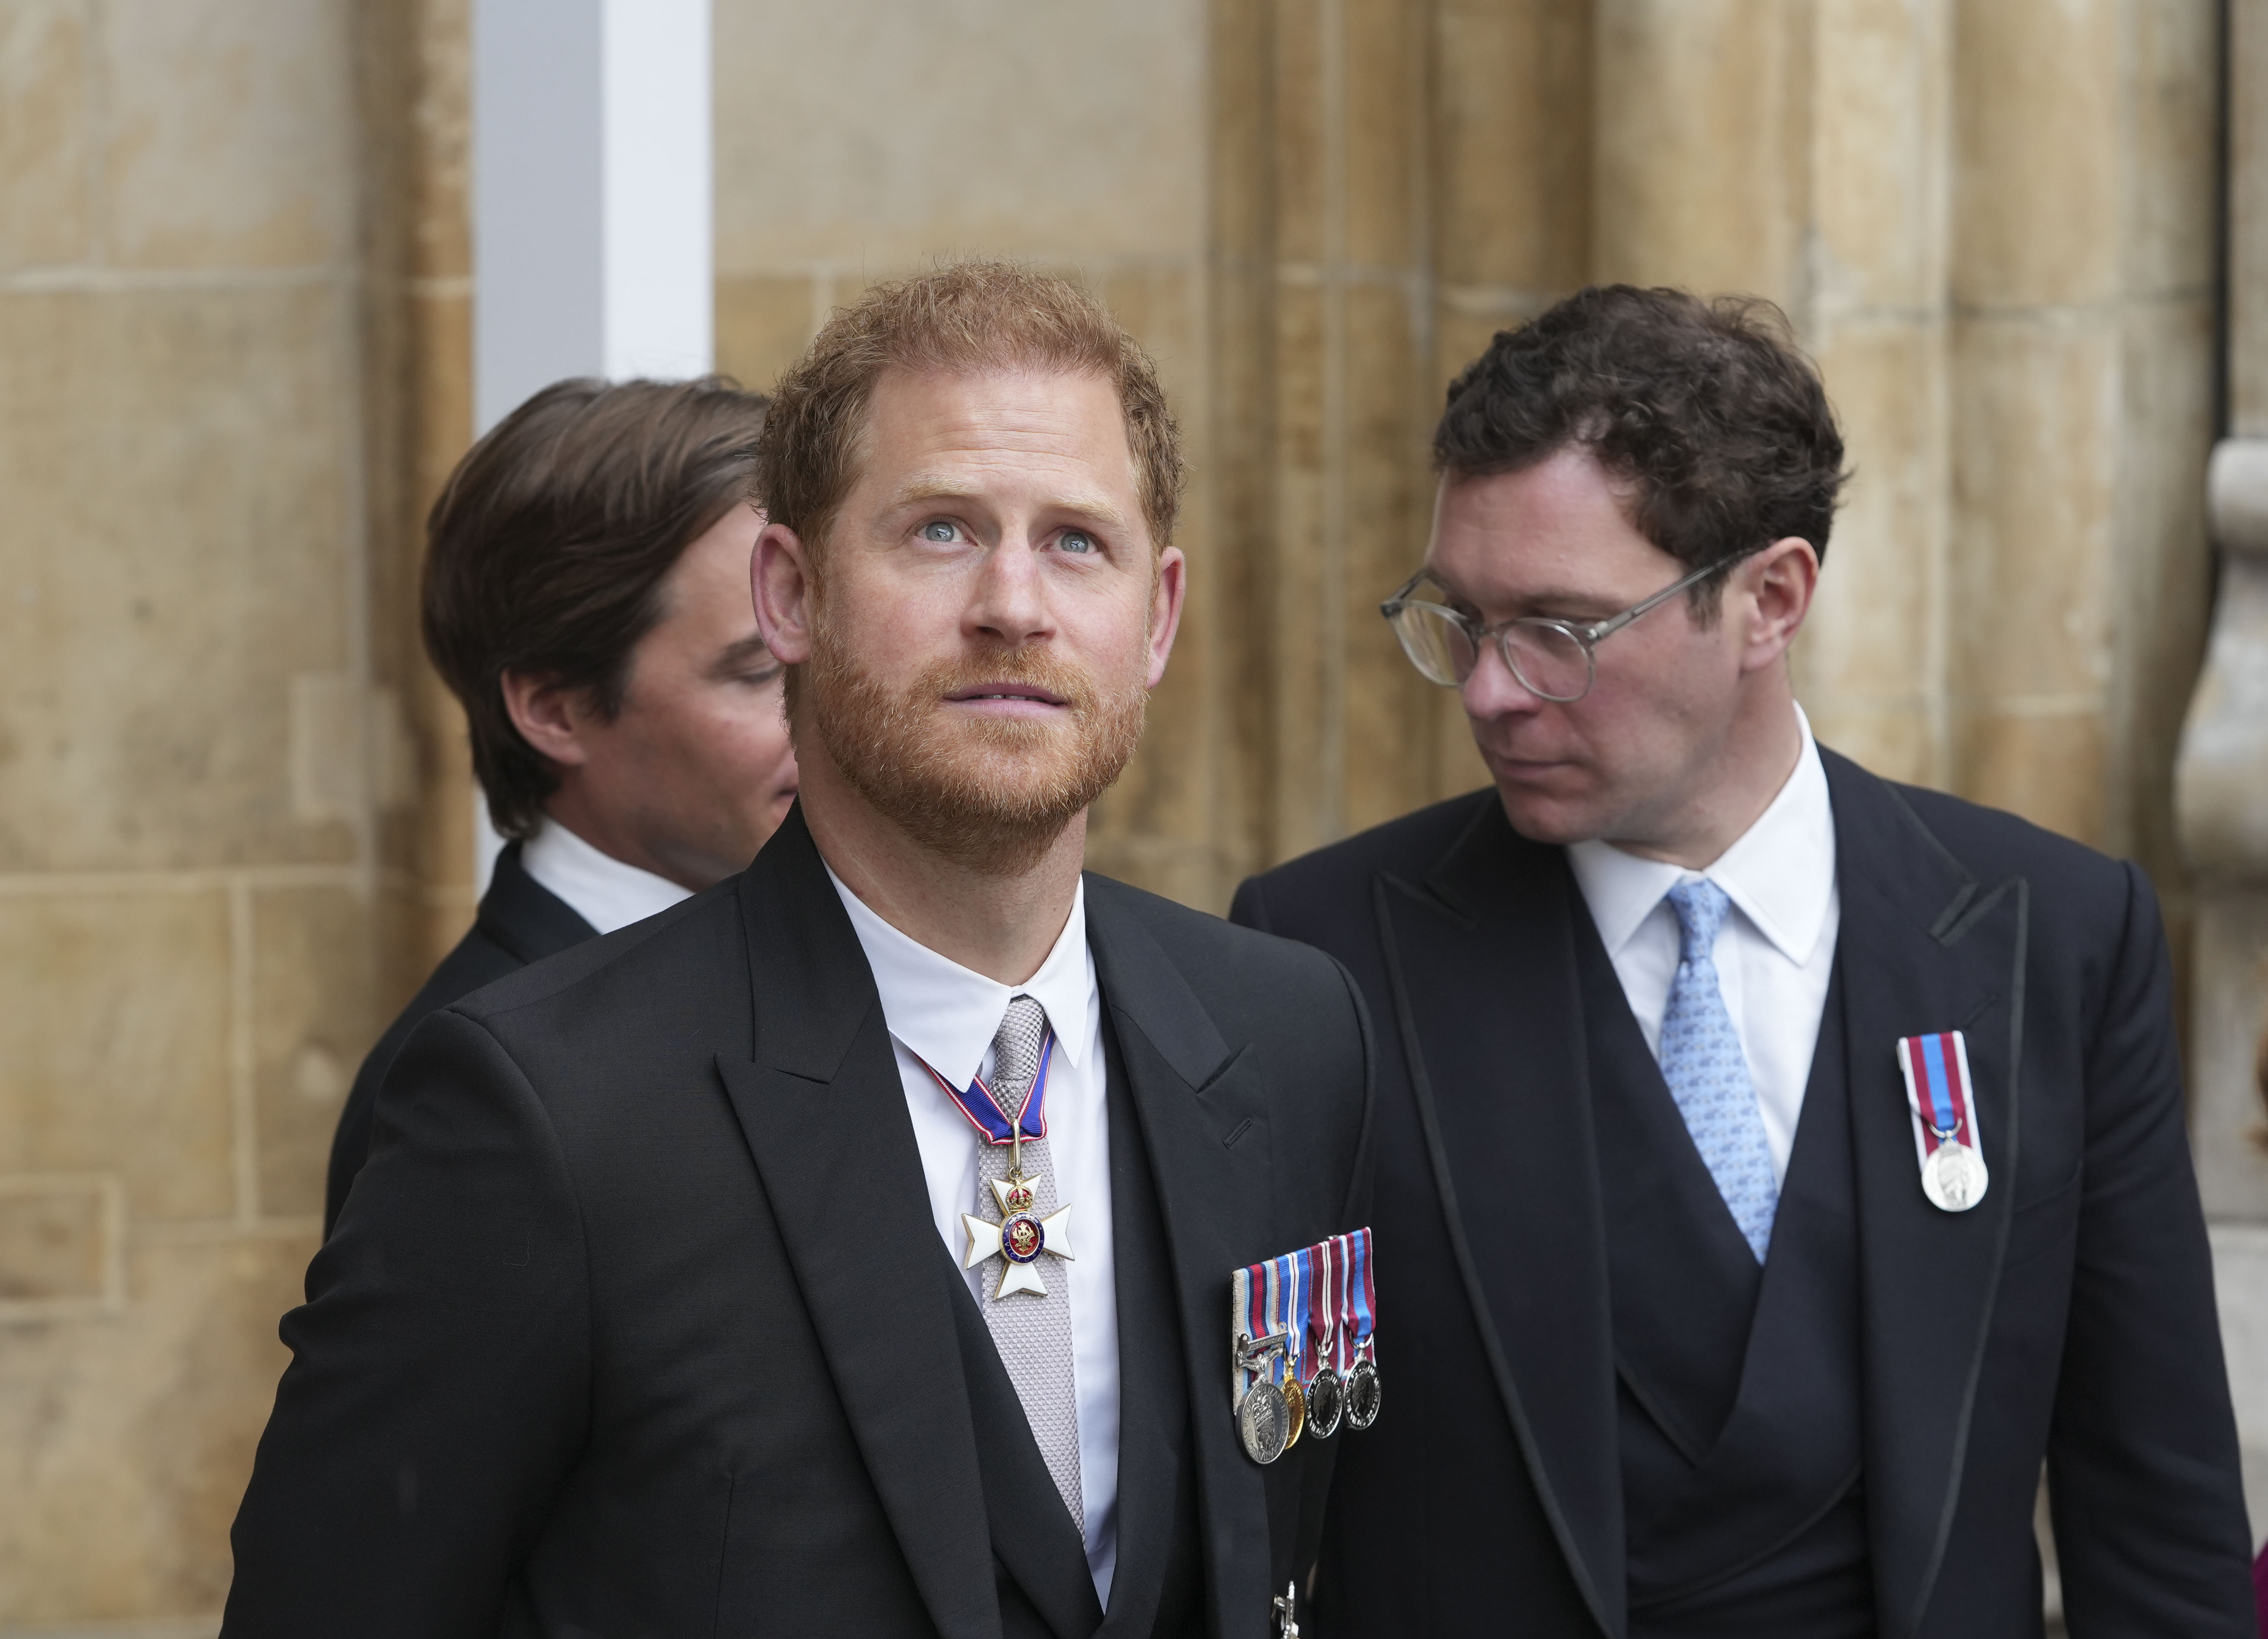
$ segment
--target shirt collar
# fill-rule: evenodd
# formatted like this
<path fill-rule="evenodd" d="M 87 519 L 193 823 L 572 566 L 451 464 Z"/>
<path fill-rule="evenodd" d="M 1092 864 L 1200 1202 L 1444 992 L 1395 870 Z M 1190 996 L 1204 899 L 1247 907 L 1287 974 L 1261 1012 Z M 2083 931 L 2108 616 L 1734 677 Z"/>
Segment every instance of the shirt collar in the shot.
<path fill-rule="evenodd" d="M 1086 1023 L 1097 985 L 1085 932 L 1083 878 L 1064 928 L 1042 966 L 1024 983 L 1012 988 L 963 966 L 906 935 L 865 904 L 828 866 L 828 874 L 851 922 L 873 976 L 890 1033 L 898 1042 L 957 1087 L 967 1088 L 977 1076 L 1012 997 L 1027 994 L 1041 1003 L 1055 1033 L 1056 1047 L 1076 1069 L 1081 1062 L 1088 1035 Z"/>
<path fill-rule="evenodd" d="M 548 819 L 522 849 L 521 865 L 530 877 L 561 900 L 602 936 L 657 914 L 692 896 L 690 889 L 608 855 L 560 822 Z"/>
<path fill-rule="evenodd" d="M 1797 708 L 1803 744 L 1796 767 L 1765 812 L 1722 855 L 1702 872 L 1631 854 L 1602 840 L 1577 842 L 1569 847 L 1570 863 L 1610 957 L 1619 953 L 1668 892 L 1681 880 L 1704 876 L 1718 885 L 1759 932 L 1794 963 L 1808 962 L 1823 930 L 1834 891 L 1836 863 L 1832 812 L 1824 768 L 1807 717 Z"/>

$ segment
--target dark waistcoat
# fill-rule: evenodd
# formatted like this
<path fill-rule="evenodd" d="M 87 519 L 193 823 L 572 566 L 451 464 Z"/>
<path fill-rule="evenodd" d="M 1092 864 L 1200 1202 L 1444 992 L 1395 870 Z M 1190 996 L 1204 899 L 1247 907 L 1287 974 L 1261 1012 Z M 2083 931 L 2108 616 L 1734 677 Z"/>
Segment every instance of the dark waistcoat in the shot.
<path fill-rule="evenodd" d="M 1184 1355 L 1154 1178 L 1129 1099 L 1123 1064 L 1106 1015 L 1105 1038 L 1121 1390 L 1116 1564 L 1108 1618 L 1098 1606 L 1082 1544 L 1055 1488 L 979 1307 L 957 1271 L 956 1328 L 972 1403 L 1005 1639 L 1182 1639 L 1203 1635 L 1204 1591 Z"/>
<path fill-rule="evenodd" d="M 1577 916 L 1578 963 L 1588 1040 L 1610 1284 L 1628 1560 L 1631 1639 L 1854 1638 L 1874 1633 L 1874 1599 L 1860 1471 L 1862 1421 L 1854 1165 L 1846 1086 L 1840 964 L 1831 983 L 1766 1262 L 1759 1267 L 1700 1158 L 1588 917 Z"/>

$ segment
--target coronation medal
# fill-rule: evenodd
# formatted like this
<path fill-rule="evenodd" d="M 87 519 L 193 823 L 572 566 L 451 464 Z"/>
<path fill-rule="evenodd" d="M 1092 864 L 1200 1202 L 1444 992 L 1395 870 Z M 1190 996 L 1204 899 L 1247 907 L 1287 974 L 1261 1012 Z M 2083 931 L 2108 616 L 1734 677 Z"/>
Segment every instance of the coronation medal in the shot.
<path fill-rule="evenodd" d="M 1338 1431 L 1344 1410 L 1344 1381 L 1336 1369 L 1336 1284 L 1334 1237 L 1300 1254 L 1310 1260 L 1314 1279 L 1306 1348 L 1309 1376 L 1305 1393 L 1307 1427 L 1315 1438 L 1327 1441 Z"/>
<path fill-rule="evenodd" d="M 917 1059 L 990 1144 L 1011 1146 L 1010 1173 L 1004 1179 L 987 1180 L 1001 1217 L 997 1222 L 972 1214 L 961 1215 L 968 1242 L 963 1268 L 973 1268 L 994 1256 L 1001 1259 L 1002 1271 L 995 1293 L 996 1301 L 1022 1291 L 1044 1297 L 1048 1290 L 1036 1265 L 1042 1253 L 1068 1260 L 1074 1256 L 1070 1230 L 1071 1206 L 1065 1203 L 1043 1217 L 1037 1213 L 1038 1179 L 1026 1175 L 1021 1165 L 1021 1144 L 1027 1137 L 1036 1141 L 1046 1136 L 1044 1099 L 1054 1042 L 1052 1029 L 1042 1042 L 1038 1069 L 1018 1116 L 1012 1123 L 980 1077 L 966 1091 L 957 1089 L 924 1062 Z"/>
<path fill-rule="evenodd" d="M 1341 1238 L 1348 1270 L 1344 1284 L 1348 1307 L 1342 1316 L 1342 1326 L 1352 1334 L 1347 1346 L 1355 1357 L 1346 1385 L 1346 1422 L 1357 1430 L 1366 1430 L 1375 1422 L 1381 1405 L 1382 1385 L 1376 1363 L 1374 1296 L 1371 1270 L 1371 1231 L 1366 1227 Z"/>
<path fill-rule="evenodd" d="M 1264 1466 L 1280 1459 L 1292 1441 L 1292 1421 L 1289 1402 L 1276 1379 L 1276 1367 L 1292 1340 L 1269 1325 L 1272 1309 L 1270 1289 L 1275 1283 L 1273 1266 L 1263 1264 L 1238 1270 L 1232 1278 L 1233 1301 L 1239 1327 L 1233 1348 L 1233 1393 L 1238 1434 L 1248 1457 Z"/>
<path fill-rule="evenodd" d="M 1958 1031 L 1899 1040 L 1896 1051 L 1916 1129 L 1917 1155 L 1923 1192 L 1932 1204 L 1947 1212 L 1967 1212 L 1984 1196 L 1991 1179 L 1983 1155 L 1963 1034 Z"/>

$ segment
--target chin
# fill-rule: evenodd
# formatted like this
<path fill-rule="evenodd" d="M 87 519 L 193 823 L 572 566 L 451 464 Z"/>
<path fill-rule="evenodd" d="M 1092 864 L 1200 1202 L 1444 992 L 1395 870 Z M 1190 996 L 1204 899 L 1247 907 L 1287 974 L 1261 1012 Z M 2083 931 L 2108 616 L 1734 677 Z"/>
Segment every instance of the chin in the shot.
<path fill-rule="evenodd" d="M 1509 788 L 1501 780 L 1496 784 L 1499 799 L 1516 834 L 1534 842 L 1561 846 L 1594 839 L 1603 833 L 1603 821 L 1585 806 L 1557 798 L 1543 797 L 1530 790 Z"/>

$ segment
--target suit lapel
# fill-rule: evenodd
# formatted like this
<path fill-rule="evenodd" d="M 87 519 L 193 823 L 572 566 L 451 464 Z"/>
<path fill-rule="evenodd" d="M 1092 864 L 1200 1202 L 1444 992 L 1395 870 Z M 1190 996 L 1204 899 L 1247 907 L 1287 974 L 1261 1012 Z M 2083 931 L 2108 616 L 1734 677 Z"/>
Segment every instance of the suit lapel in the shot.
<path fill-rule="evenodd" d="M 967 1383 L 924 1173 L 872 974 L 797 808 L 740 880 L 755 1020 L 754 1062 L 718 1055 L 718 1062 L 843 1406 L 884 1509 L 939 1631 L 950 1639 L 997 1639 L 1000 1625 L 991 1540 Z"/>
<path fill-rule="evenodd" d="M 1281 1248 L 1264 1246 L 1270 1189 L 1266 1104 L 1241 1078 L 1230 1049 L 1178 970 L 1107 879 L 1087 877 L 1088 933 L 1105 1005 L 1117 1033 L 1130 1099 L 1146 1147 L 1165 1231 L 1189 1392 L 1213 1632 L 1241 1632 L 1270 1599 L 1270 1546 L 1264 1472 L 1241 1454 L 1228 1415 L 1206 1414 L 1224 1404 L 1231 1379 L 1226 1341 L 1230 1272 Z"/>
<path fill-rule="evenodd" d="M 2013 1200 L 2017 1152 L 2016 1069 L 2021 1061 L 2029 886 L 2021 878 L 1981 884 L 1944 849 L 1892 788 L 1839 757 L 1824 753 L 1835 817 L 1841 916 L 1838 954 L 1846 982 L 1847 1070 L 1858 1196 L 1867 1477 L 1879 1607 L 1891 1639 L 1917 1631 L 1949 1538 Z M 1993 1184 L 1978 1207 L 1957 1215 L 1932 1207 L 1920 1188 L 1911 1117 L 1893 1047 L 1900 1037 L 1964 1030 L 1985 1158 Z"/>
<path fill-rule="evenodd" d="M 1609 1635 L 1624 1631 L 1626 1585 L 1608 1274 L 1571 917 L 1580 909 L 1562 853 L 1520 840 L 1492 799 L 1422 885 L 1378 878 L 1375 908 L 1409 1072 L 1456 1259 L 1497 1382 L 1541 1500 L 1587 1605 Z"/>

